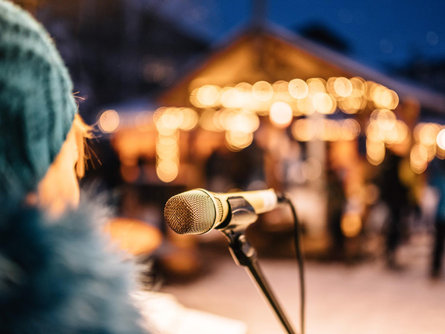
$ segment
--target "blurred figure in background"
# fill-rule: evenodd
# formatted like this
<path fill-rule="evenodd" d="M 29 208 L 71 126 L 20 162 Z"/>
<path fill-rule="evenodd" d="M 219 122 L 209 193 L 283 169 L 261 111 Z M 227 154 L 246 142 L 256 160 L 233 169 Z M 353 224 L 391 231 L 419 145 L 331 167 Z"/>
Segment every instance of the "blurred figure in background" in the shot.
<path fill-rule="evenodd" d="M 79 206 L 80 198 L 77 178 L 83 174 L 84 140 L 90 130 L 81 120 L 72 93 L 72 82 L 62 60 L 45 30 L 30 15 L 8 1 L 0 0 L 0 192 L 2 200 L 0 207 L 0 325 L 2 333 L 143 333 L 140 324 L 140 317 L 129 296 L 132 287 L 131 266 L 124 264 L 118 254 L 110 253 L 109 246 L 96 222 L 104 219 L 104 214 L 85 202 Z"/>
<path fill-rule="evenodd" d="M 385 258 L 388 268 L 398 270 L 399 266 L 396 260 L 396 252 L 402 241 L 403 237 L 406 233 L 406 225 L 404 219 L 409 202 L 408 189 L 400 179 L 399 172 L 400 164 L 403 159 L 391 151 L 387 150 L 384 162 L 383 161 L 378 183 L 381 195 L 381 199 L 387 206 L 389 211 L 389 215 L 385 230 Z"/>
<path fill-rule="evenodd" d="M 329 159 L 327 166 L 326 184 L 327 188 L 327 196 L 328 206 L 327 210 L 328 228 L 330 238 L 329 259 L 334 260 L 345 260 L 345 237 L 341 228 L 341 222 L 346 203 L 346 197 L 342 180 L 339 174 L 341 172 L 333 166 L 331 159 Z"/>
<path fill-rule="evenodd" d="M 438 200 L 437 209 L 435 219 L 435 230 L 431 266 L 431 271 L 430 273 L 432 278 L 436 278 L 440 276 L 442 267 L 442 261 L 444 249 L 445 235 L 445 161 L 441 160 L 438 160 L 433 163 L 432 167 L 431 184 L 437 190 Z"/>

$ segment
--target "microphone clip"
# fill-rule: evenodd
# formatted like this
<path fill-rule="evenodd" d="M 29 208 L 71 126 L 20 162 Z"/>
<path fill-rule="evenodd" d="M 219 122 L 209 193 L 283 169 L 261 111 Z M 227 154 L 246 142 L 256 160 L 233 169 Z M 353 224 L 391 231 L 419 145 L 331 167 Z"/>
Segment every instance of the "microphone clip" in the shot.
<path fill-rule="evenodd" d="M 255 222 L 258 218 L 254 208 L 248 201 L 241 196 L 237 196 L 233 197 L 228 197 L 227 201 L 230 208 L 230 213 L 222 224 L 217 227 L 217 229 L 226 230 L 230 230 L 236 232 L 243 232 L 250 224 Z"/>

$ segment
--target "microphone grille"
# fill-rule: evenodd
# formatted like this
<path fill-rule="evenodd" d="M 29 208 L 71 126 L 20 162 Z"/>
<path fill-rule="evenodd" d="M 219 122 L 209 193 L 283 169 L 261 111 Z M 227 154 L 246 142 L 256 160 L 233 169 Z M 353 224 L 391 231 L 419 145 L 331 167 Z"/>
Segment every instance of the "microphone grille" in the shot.
<path fill-rule="evenodd" d="M 191 190 L 171 197 L 167 202 L 164 209 L 164 217 L 166 222 L 170 227 L 171 229 L 180 234 L 199 234 L 207 232 L 213 227 L 216 219 L 216 209 L 213 201 L 209 194 L 201 190 Z"/>

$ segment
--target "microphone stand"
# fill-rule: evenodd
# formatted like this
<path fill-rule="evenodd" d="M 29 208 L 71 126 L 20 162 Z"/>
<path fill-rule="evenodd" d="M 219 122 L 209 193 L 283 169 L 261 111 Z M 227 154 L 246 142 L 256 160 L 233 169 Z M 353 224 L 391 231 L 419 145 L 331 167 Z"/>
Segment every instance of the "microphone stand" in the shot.
<path fill-rule="evenodd" d="M 228 218 L 228 223 L 224 224 L 222 231 L 229 241 L 229 249 L 234 260 L 237 265 L 245 267 L 252 279 L 257 285 L 267 300 L 284 328 L 288 334 L 296 334 L 296 332 L 286 316 L 263 274 L 257 260 L 257 255 L 256 251 L 247 241 L 244 232 L 244 227 L 256 221 L 258 217 L 253 208 L 243 197 L 230 197 L 228 201 L 231 208 L 231 217 Z"/>

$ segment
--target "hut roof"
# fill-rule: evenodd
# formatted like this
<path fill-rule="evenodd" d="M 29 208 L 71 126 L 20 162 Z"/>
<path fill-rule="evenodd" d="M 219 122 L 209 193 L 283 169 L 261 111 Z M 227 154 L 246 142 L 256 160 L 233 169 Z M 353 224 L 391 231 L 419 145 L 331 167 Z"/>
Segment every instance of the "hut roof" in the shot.
<path fill-rule="evenodd" d="M 397 92 L 402 100 L 408 98 L 415 98 L 422 107 L 438 113 L 445 114 L 445 96 L 441 94 L 405 81 L 395 79 L 359 63 L 342 54 L 334 51 L 278 26 L 268 23 L 257 26 L 251 26 L 232 35 L 215 45 L 212 52 L 204 58 L 197 59 L 190 69 L 188 73 L 177 80 L 176 84 L 162 94 L 159 99 L 160 104 L 181 106 L 190 104 L 189 99 L 190 88 L 204 84 L 230 85 L 240 82 L 246 82 L 253 83 L 259 80 L 265 80 L 271 82 L 278 80 L 290 80 L 294 78 L 305 79 L 315 77 L 327 78 L 337 76 L 352 77 L 357 76 L 380 83 Z"/>

